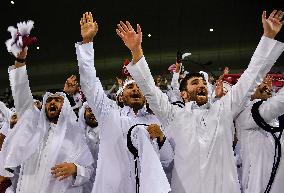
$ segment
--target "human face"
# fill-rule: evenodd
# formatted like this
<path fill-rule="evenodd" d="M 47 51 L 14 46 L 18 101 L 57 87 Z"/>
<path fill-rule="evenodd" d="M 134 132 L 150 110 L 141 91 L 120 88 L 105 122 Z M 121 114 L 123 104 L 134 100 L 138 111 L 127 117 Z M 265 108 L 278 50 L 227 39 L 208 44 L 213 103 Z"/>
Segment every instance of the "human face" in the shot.
<path fill-rule="evenodd" d="M 46 115 L 50 122 L 57 123 L 57 121 L 59 117 L 64 101 L 64 98 L 61 96 L 51 96 L 46 99 L 45 109 Z"/>
<path fill-rule="evenodd" d="M 194 101 L 200 106 L 207 103 L 208 101 L 208 90 L 206 81 L 201 77 L 193 77 L 188 80 L 187 81 L 187 90 L 181 92 L 181 95 L 185 102 Z"/>
<path fill-rule="evenodd" d="M 97 127 L 98 125 L 98 123 L 90 107 L 86 107 L 85 110 L 84 115 L 85 121 L 87 125 L 93 128 L 93 127 Z"/>
<path fill-rule="evenodd" d="M 252 99 L 257 99 L 266 100 L 272 96 L 272 82 L 268 79 L 270 78 L 266 78 L 257 88 L 255 92 L 252 96 Z"/>
<path fill-rule="evenodd" d="M 10 121 L 10 128 L 13 128 L 17 122 L 18 121 L 16 113 L 14 113 L 11 118 Z"/>
<path fill-rule="evenodd" d="M 144 108 L 143 107 L 145 103 L 145 98 L 141 91 L 135 82 L 126 86 L 123 91 L 122 98 L 123 102 L 125 106 L 128 106 L 134 109 L 134 110 L 138 110 L 142 108 Z"/>

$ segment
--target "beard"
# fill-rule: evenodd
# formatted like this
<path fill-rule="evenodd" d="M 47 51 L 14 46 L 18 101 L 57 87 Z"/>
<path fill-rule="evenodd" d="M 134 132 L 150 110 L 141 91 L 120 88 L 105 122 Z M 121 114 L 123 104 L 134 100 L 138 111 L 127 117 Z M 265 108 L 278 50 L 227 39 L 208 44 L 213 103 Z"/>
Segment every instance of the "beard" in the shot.
<path fill-rule="evenodd" d="M 187 92 L 189 96 L 189 101 L 194 101 L 198 104 L 197 105 L 201 106 L 207 103 L 208 102 L 208 98 L 207 96 L 203 96 L 201 97 L 196 94 L 196 92 L 188 92 L 187 90 Z M 207 93 L 206 95 L 208 95 Z"/>
<path fill-rule="evenodd" d="M 98 126 L 98 122 L 97 121 L 93 121 L 93 120 L 87 118 L 86 120 L 85 118 L 85 123 L 92 128 L 94 128 Z"/>
<path fill-rule="evenodd" d="M 52 113 L 47 110 L 46 111 L 46 116 L 47 118 L 50 122 L 57 123 L 58 120 L 60 115 L 60 111 L 57 110 L 56 112 L 52 112 Z"/>

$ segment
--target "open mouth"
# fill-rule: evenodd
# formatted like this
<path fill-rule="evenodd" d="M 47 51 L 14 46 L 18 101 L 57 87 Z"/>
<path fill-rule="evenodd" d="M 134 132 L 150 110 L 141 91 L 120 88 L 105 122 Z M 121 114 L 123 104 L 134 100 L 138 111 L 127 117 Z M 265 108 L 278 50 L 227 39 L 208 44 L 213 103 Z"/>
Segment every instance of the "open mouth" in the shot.
<path fill-rule="evenodd" d="M 52 105 L 51 107 L 50 105 L 49 112 L 56 112 L 57 110 L 56 106 Z"/>
<path fill-rule="evenodd" d="M 132 98 L 137 100 L 141 98 L 140 94 L 132 94 L 131 97 Z"/>
<path fill-rule="evenodd" d="M 201 97 L 205 97 L 206 95 L 206 94 L 205 90 L 201 90 L 197 92 L 197 96 Z"/>
<path fill-rule="evenodd" d="M 90 119 L 91 121 L 95 121 L 97 119 L 93 116 L 91 116 Z"/>

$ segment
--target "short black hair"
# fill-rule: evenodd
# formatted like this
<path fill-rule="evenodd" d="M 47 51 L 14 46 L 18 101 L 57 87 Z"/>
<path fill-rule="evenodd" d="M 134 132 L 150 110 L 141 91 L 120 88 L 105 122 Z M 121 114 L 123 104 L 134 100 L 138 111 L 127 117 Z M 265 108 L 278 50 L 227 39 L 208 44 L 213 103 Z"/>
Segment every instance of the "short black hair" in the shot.
<path fill-rule="evenodd" d="M 185 78 L 184 77 L 180 83 L 180 87 L 179 88 L 180 92 L 188 90 L 187 89 L 187 81 L 192 78 L 195 77 L 200 77 L 204 79 L 205 80 L 204 76 L 202 75 L 204 74 L 198 73 L 190 73 L 186 75 Z"/>

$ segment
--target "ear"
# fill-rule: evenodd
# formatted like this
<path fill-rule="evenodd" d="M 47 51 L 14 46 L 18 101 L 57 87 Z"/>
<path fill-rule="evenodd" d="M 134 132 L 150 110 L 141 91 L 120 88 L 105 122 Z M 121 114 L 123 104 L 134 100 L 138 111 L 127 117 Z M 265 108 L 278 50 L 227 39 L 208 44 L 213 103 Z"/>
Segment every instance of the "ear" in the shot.
<path fill-rule="evenodd" d="M 188 93 L 186 91 L 182 91 L 181 93 L 180 91 L 180 94 L 183 100 L 186 102 L 188 101 Z"/>

